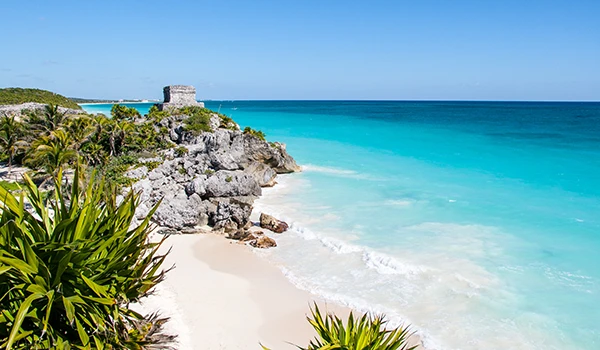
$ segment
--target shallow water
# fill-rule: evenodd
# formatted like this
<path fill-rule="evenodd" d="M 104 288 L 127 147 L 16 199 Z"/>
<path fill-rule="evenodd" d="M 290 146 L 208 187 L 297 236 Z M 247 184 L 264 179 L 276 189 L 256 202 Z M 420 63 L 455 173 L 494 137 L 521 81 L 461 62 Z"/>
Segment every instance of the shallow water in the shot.
<path fill-rule="evenodd" d="M 207 107 L 230 115 L 240 124 L 265 131 L 268 140 L 286 142 L 288 150 L 305 169 L 302 173 L 279 177 L 280 185 L 264 191 L 265 196 L 256 202 L 256 209 L 273 214 L 291 223 L 293 228 L 278 239 L 279 248 L 261 253 L 281 265 L 287 275 L 299 286 L 352 306 L 385 312 L 396 322 L 407 321 L 420 331 L 430 349 L 600 349 L 600 253 L 600 103 L 419 102 L 254 101 L 210 102 Z"/>

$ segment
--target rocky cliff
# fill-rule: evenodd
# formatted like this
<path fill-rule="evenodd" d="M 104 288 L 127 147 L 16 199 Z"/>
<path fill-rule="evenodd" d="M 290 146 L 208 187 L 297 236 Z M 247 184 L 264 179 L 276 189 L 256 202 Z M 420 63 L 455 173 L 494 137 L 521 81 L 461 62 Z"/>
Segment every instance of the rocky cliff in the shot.
<path fill-rule="evenodd" d="M 301 170 L 292 157 L 286 152 L 285 145 L 280 143 L 269 143 L 253 135 L 241 132 L 237 126 L 225 128 L 220 127 L 221 121 L 218 115 L 213 114 L 210 121 L 213 132 L 204 132 L 198 135 L 186 131 L 183 121 L 187 116 L 173 116 L 160 121 L 161 127 L 168 128 L 171 140 L 186 149 L 170 149 L 164 155 L 166 160 L 156 168 L 150 171 L 145 167 L 130 171 L 128 175 L 140 180 L 133 185 L 135 189 L 141 191 L 141 203 L 136 213 L 142 219 L 161 198 L 162 202 L 152 218 L 158 225 L 178 231 L 192 231 L 200 227 L 208 226 L 215 230 L 232 234 L 250 226 L 249 218 L 254 200 L 261 195 L 261 187 L 274 186 L 277 174 L 294 172 Z"/>

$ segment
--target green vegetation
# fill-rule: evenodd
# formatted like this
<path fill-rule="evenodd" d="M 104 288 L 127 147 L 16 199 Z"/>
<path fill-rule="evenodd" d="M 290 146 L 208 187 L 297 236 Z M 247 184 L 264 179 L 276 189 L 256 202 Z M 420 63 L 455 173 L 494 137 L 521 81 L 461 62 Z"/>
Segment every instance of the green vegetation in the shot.
<path fill-rule="evenodd" d="M 116 201 L 116 191 L 105 191 L 105 181 L 92 174 L 88 186 L 82 186 L 78 180 L 73 181 L 70 188 L 62 188 L 62 170 L 56 176 L 52 199 L 45 200 L 37 186 L 26 176 L 24 185 L 26 198 L 17 197 L 0 186 L 0 310 L 0 347 L 4 349 L 138 349 L 167 348 L 173 337 L 160 334 L 163 321 L 155 316 L 145 317 L 130 309 L 129 304 L 147 296 L 164 277 L 161 266 L 166 256 L 156 253 L 164 240 L 158 243 L 148 243 L 148 236 L 151 231 L 149 220 L 156 206 L 139 226 L 130 229 L 139 200 L 138 195 L 131 191 L 119 205 Z M 32 206 L 32 212 L 24 209 L 24 200 Z M 76 171 L 74 179 L 80 179 Z"/>
<path fill-rule="evenodd" d="M 203 132 L 211 132 L 213 131 L 210 125 L 210 117 L 213 112 L 211 110 L 201 107 L 191 106 L 178 109 L 172 114 L 181 115 L 185 115 L 190 116 L 184 121 L 185 125 L 185 129 L 195 135 L 198 135 Z"/>
<path fill-rule="evenodd" d="M 120 120 L 124 120 L 133 121 L 137 118 L 140 118 L 141 116 L 137 109 L 118 104 L 116 104 L 112 106 L 111 110 L 111 114 L 113 118 L 113 119 Z"/>
<path fill-rule="evenodd" d="M 156 104 L 151 107 L 150 108 L 148 114 L 148 118 L 156 122 L 160 122 L 164 118 L 169 116 L 169 113 L 166 111 L 161 111 L 159 110 L 157 105 Z"/>
<path fill-rule="evenodd" d="M 0 187 L 1 187 L 8 191 L 16 191 L 20 189 L 21 188 L 20 184 L 19 184 L 15 182 L 10 182 L 2 180 L 1 182 L 0 180 Z"/>
<path fill-rule="evenodd" d="M 223 128 L 236 131 L 238 128 L 237 124 L 233 121 L 233 119 L 225 115 L 219 113 L 218 115 L 220 119 L 221 123 L 220 122 L 220 127 Z"/>
<path fill-rule="evenodd" d="M 79 105 L 73 101 L 61 95 L 49 91 L 29 88 L 4 88 L 0 90 L 0 105 L 15 104 L 19 104 L 31 102 L 56 105 L 68 108 L 77 109 L 82 109 Z"/>
<path fill-rule="evenodd" d="M 387 322 L 383 316 L 370 316 L 365 314 L 359 320 L 351 312 L 345 324 L 339 317 L 328 313 L 324 318 L 316 304 L 311 311 L 311 317 L 307 317 L 309 322 L 315 330 L 318 335 L 309 343 L 308 347 L 296 346 L 301 350 L 413 350 L 418 346 L 408 347 L 408 339 L 411 335 L 408 328 L 402 327 L 391 329 L 386 329 Z M 268 350 L 264 345 L 263 349 Z"/>
<path fill-rule="evenodd" d="M 180 146 L 175 149 L 175 155 L 178 157 L 182 157 L 186 155 L 189 151 L 186 147 Z"/>
<path fill-rule="evenodd" d="M 128 170 L 138 164 L 138 161 L 136 157 L 132 155 L 123 155 L 111 158 L 109 162 L 106 165 L 104 173 L 108 181 L 115 184 L 127 186 L 133 183 L 134 180 L 124 175 Z"/>
<path fill-rule="evenodd" d="M 10 173 L 12 169 L 12 165 L 15 156 L 20 149 L 26 145 L 20 139 L 23 135 L 23 129 L 22 124 L 17 121 L 14 116 L 5 116 L 0 119 L 0 148 L 5 152 L 9 168 Z"/>
<path fill-rule="evenodd" d="M 3 159 L 11 166 L 15 163 L 26 165 L 47 179 L 51 179 L 62 169 L 73 166 L 77 161 L 90 167 L 101 169 L 109 181 L 125 186 L 131 182 L 123 176 L 130 166 L 136 165 L 138 156 L 173 147 L 173 143 L 169 139 L 167 131 L 160 129 L 153 120 L 141 119 L 137 110 L 117 105 L 112 108 L 112 119 L 102 115 L 66 115 L 60 112 L 56 105 L 47 105 L 43 111 L 29 111 L 21 117 L 22 123 L 12 116 L 0 116 L 0 149 L 4 155 Z M 136 162 L 128 161 L 132 157 L 136 157 Z M 126 156 L 127 161 L 123 162 L 122 156 Z"/>
<path fill-rule="evenodd" d="M 259 130 L 255 130 L 249 127 L 245 127 L 243 131 L 244 134 L 248 134 L 258 138 L 259 139 L 264 141 L 266 140 L 266 136 L 263 132 Z"/>

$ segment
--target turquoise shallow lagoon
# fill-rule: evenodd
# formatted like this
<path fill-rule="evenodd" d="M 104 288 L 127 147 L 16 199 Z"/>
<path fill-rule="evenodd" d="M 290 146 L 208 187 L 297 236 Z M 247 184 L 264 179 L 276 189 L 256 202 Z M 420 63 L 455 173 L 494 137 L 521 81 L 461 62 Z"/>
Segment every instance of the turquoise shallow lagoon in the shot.
<path fill-rule="evenodd" d="M 282 176 L 277 187 L 267 190 L 256 207 L 291 222 L 293 228 L 278 240 L 279 248 L 264 252 L 299 286 L 354 307 L 386 312 L 396 322 L 409 321 L 420 331 L 430 349 L 600 349 L 600 131 L 600 103 L 445 102 L 235 101 L 210 101 L 207 107 L 232 116 L 240 125 L 263 130 L 269 140 L 286 142 L 288 150 L 305 169 L 302 173 Z M 111 105 L 84 105 L 85 110 L 108 113 Z M 144 113 L 152 104 L 132 104 Z"/>

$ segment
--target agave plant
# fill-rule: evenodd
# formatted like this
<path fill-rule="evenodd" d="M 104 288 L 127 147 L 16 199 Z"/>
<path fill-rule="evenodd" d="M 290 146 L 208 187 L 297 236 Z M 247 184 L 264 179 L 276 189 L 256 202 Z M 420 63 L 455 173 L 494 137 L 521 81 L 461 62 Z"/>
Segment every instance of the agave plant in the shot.
<path fill-rule="evenodd" d="M 338 317 L 332 314 L 327 314 L 324 318 L 315 302 L 311 311 L 312 317 L 307 318 L 309 322 L 317 332 L 317 337 L 309 343 L 308 347 L 305 348 L 298 346 L 299 350 L 413 350 L 418 346 L 408 347 L 408 339 L 411 334 L 408 328 L 402 327 L 391 329 L 386 329 L 387 322 L 383 316 L 373 316 L 365 314 L 359 320 L 351 312 L 346 323 L 345 323 Z"/>
<path fill-rule="evenodd" d="M 104 180 L 93 176 L 86 187 L 76 181 L 72 182 L 70 192 L 63 188 L 60 169 L 52 198 L 47 200 L 28 176 L 24 177 L 25 187 L 17 196 L 0 187 L 0 349 L 135 349 L 170 348 L 165 344 L 172 341 L 174 337 L 161 335 L 160 328 L 164 321 L 154 316 L 144 317 L 128 308 L 129 304 L 149 294 L 164 277 L 165 271 L 160 268 L 167 254 L 159 255 L 157 251 L 166 238 L 156 243 L 148 242 L 148 236 L 152 229 L 149 221 L 156 207 L 139 226 L 131 226 L 139 199 L 136 193 L 131 192 L 117 205 L 116 192 L 104 191 Z M 79 178 L 76 170 L 75 179 Z"/>

